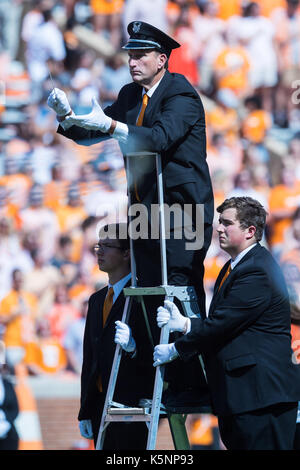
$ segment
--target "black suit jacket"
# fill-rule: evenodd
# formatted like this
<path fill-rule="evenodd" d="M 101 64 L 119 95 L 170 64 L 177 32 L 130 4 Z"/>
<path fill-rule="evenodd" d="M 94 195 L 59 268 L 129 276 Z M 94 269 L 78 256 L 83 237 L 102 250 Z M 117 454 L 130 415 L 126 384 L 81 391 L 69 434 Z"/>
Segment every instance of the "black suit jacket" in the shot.
<path fill-rule="evenodd" d="M 213 216 L 213 196 L 209 172 L 206 160 L 206 148 L 205 117 L 202 103 L 198 94 L 183 75 L 166 72 L 158 87 L 150 99 L 144 115 L 143 126 L 139 127 L 135 125 L 142 101 L 142 87 L 135 83 L 130 83 L 122 88 L 115 103 L 105 109 L 105 114 L 116 120 L 127 124 L 129 128 L 129 135 L 127 145 L 121 145 L 123 154 L 140 151 L 160 152 L 162 159 L 163 177 L 167 199 L 167 203 L 177 202 L 181 203 L 182 199 L 176 190 L 177 186 L 185 185 L 185 203 L 205 203 L 205 222 L 212 223 Z M 132 162 L 131 168 L 134 174 L 134 178 L 138 183 L 138 190 L 140 198 L 144 203 L 145 198 L 150 204 L 155 201 L 156 187 L 156 176 L 153 164 L 148 158 L 140 158 Z M 89 131 L 73 125 L 70 129 L 64 131 L 62 127 L 58 127 L 58 132 L 82 145 L 90 145 L 110 136 L 99 131 Z M 147 198 L 149 191 L 153 197 Z M 136 194 L 132 192 L 133 202 Z"/>
<path fill-rule="evenodd" d="M 213 195 L 210 177 L 206 159 L 205 115 L 200 97 L 184 76 L 166 71 L 159 85 L 150 99 L 144 115 L 143 126 L 139 127 L 135 125 L 142 101 L 142 87 L 134 82 L 122 87 L 115 103 L 105 109 L 106 114 L 116 120 L 127 124 L 129 129 L 127 144 L 120 144 L 123 154 L 139 151 L 157 152 L 161 155 L 164 187 L 164 202 L 170 206 L 176 203 L 180 205 L 189 204 L 194 208 L 190 224 L 184 219 L 185 230 L 181 230 L 182 239 L 167 240 L 167 260 L 170 285 L 194 285 L 202 302 L 201 309 L 204 310 L 204 292 L 202 284 L 203 271 L 201 267 L 211 240 L 211 228 L 213 217 Z M 139 199 L 148 210 L 149 234 L 151 223 L 150 217 L 152 204 L 158 203 L 156 181 L 155 162 L 147 157 L 130 159 L 130 180 L 128 184 L 132 204 L 137 203 L 135 187 L 137 188 Z M 150 286 L 161 285 L 159 241 L 152 239 L 139 239 L 134 242 L 136 253 L 137 270 L 139 285 Z M 82 145 L 90 145 L 111 136 L 97 131 L 88 131 L 75 125 L 65 131 L 59 126 L 58 132 Z M 186 239 L 192 236 L 191 231 L 195 233 L 196 228 L 204 228 L 203 233 L 197 233 L 197 239 L 203 241 L 203 247 L 200 251 L 200 245 L 186 248 Z M 204 204 L 204 220 L 196 216 L 196 204 Z M 174 226 L 172 216 L 170 226 L 171 238 Z"/>
<path fill-rule="evenodd" d="M 191 332 L 176 341 L 176 347 L 181 357 L 186 361 L 199 352 L 205 353 L 207 374 L 215 413 L 223 416 L 246 412 L 282 402 L 294 402 L 300 400 L 300 369 L 292 360 L 290 328 L 290 311 L 288 294 L 283 276 L 278 265 L 266 249 L 258 244 L 241 259 L 218 291 L 218 288 L 229 263 L 227 262 L 218 276 L 208 318 L 204 320 L 191 320 Z"/>
<path fill-rule="evenodd" d="M 104 327 L 102 325 L 102 310 L 107 290 L 107 286 L 90 296 L 84 335 L 83 356 L 83 361 L 81 379 L 81 404 L 78 419 L 93 419 L 96 413 L 101 413 L 104 402 L 108 384 L 116 345 L 114 341 L 116 320 L 121 320 L 125 301 L 123 293 L 119 295 L 110 312 Z M 136 304 L 132 310 L 129 322 L 137 345 L 137 353 L 135 357 L 123 352 L 115 391 L 114 400 L 129 405 L 136 405 L 140 398 L 151 397 L 154 374 L 152 364 L 152 356 L 153 352 L 149 342 L 143 317 Z M 101 376 L 103 392 L 99 393 L 97 386 L 97 378 Z"/>

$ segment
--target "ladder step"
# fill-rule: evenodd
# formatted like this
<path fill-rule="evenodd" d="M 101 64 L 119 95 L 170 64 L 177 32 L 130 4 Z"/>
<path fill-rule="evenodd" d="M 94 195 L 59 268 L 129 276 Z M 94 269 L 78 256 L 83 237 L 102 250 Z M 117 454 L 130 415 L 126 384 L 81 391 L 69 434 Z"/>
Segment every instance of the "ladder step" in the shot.
<path fill-rule="evenodd" d="M 147 415 L 146 410 L 145 408 L 141 408 L 133 407 L 132 408 L 128 407 L 123 407 L 125 408 L 108 408 L 108 414 L 115 415 Z"/>
<path fill-rule="evenodd" d="M 151 422 L 151 414 L 148 412 L 149 410 L 145 408 L 131 407 L 133 408 L 127 407 L 121 408 L 109 407 L 105 418 L 105 422 Z"/>

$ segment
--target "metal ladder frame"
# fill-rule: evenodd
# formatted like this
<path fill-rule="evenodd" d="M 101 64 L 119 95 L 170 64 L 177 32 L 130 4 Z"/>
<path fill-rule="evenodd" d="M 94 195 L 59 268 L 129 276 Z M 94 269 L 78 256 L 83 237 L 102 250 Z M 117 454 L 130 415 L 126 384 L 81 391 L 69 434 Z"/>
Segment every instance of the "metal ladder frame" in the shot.
<path fill-rule="evenodd" d="M 160 415 L 166 415 L 168 419 L 175 449 L 180 450 L 186 450 L 190 448 L 185 426 L 186 415 L 181 413 L 171 413 L 161 408 L 161 402 L 164 380 L 164 366 L 157 366 L 155 376 L 151 408 L 130 407 L 114 402 L 113 399 L 122 353 L 121 345 L 116 345 L 115 353 L 101 420 L 96 446 L 96 450 L 102 450 L 104 441 L 106 429 L 109 424 L 115 422 L 145 422 L 148 428 L 147 450 L 155 450 L 159 419 Z M 148 333 L 149 339 L 153 343 L 143 296 L 160 296 L 164 295 L 166 299 L 173 301 L 174 297 L 180 301 L 186 316 L 191 317 L 201 317 L 196 295 L 193 286 L 168 286 L 166 252 L 165 221 L 163 205 L 163 186 L 161 160 L 160 154 L 149 152 L 130 153 L 124 157 L 128 184 L 129 189 L 133 178 L 130 169 L 130 157 L 142 157 L 156 158 L 156 169 L 159 210 L 159 227 L 162 285 L 157 287 L 137 287 L 136 280 L 136 267 L 133 242 L 130 232 L 131 280 L 131 287 L 124 288 L 125 304 L 121 322 L 128 323 L 133 297 L 137 297 L 141 303 Z M 167 325 L 161 328 L 160 344 L 168 343 L 170 331 Z M 201 355 L 199 357 L 205 375 L 205 371 Z M 131 205 L 130 190 L 128 191 L 129 205 Z"/>

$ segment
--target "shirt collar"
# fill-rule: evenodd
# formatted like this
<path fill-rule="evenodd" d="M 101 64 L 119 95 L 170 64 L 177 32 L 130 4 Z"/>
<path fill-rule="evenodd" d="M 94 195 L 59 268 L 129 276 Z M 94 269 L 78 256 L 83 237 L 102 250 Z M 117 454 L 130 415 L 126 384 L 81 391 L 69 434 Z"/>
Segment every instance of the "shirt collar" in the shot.
<path fill-rule="evenodd" d="M 151 98 L 153 94 L 159 85 L 163 77 L 157 82 L 157 83 L 146 92 L 147 91 L 143 88 L 142 96 L 144 96 L 144 94 L 147 94 L 149 98 Z"/>
<path fill-rule="evenodd" d="M 231 269 L 235 269 L 234 268 L 239 262 L 250 250 L 256 246 L 256 244 L 252 244 L 254 245 L 251 245 L 238 254 L 236 258 L 233 260 L 231 260 Z"/>
<path fill-rule="evenodd" d="M 122 291 L 124 287 L 131 278 L 131 273 L 130 273 L 124 277 L 116 283 L 114 285 L 108 284 L 108 290 L 111 286 L 113 289 L 114 293 L 113 298 L 113 302 L 115 302 L 119 295 Z"/>

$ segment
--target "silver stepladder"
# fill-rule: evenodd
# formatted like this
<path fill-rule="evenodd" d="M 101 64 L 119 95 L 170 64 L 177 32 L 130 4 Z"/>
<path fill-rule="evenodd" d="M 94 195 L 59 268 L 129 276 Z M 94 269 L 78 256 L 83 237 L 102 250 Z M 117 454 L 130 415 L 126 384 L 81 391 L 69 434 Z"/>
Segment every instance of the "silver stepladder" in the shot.
<path fill-rule="evenodd" d="M 96 450 L 102 450 L 108 424 L 115 422 L 145 422 L 148 428 L 147 450 L 155 450 L 158 426 L 160 416 L 167 416 L 169 423 L 175 450 L 190 450 L 189 442 L 185 426 L 186 415 L 190 413 L 197 413 L 210 412 L 209 406 L 204 412 L 203 407 L 190 409 L 173 409 L 169 411 L 161 404 L 164 381 L 164 366 L 156 367 L 154 386 L 152 400 L 138 407 L 130 407 L 113 401 L 114 394 L 122 353 L 121 345 L 116 345 L 115 353 L 101 420 L 96 446 Z M 158 153 L 140 152 L 126 155 L 125 160 L 128 188 L 132 187 L 132 173 L 130 169 L 132 157 L 140 157 L 155 158 L 157 180 L 159 211 L 159 232 L 161 263 L 161 271 L 162 285 L 155 287 L 137 287 L 136 276 L 136 266 L 134 252 L 133 241 L 129 230 L 131 261 L 131 286 L 123 290 L 126 299 L 121 322 L 128 323 L 133 297 L 141 303 L 149 339 L 154 347 L 144 299 L 145 296 L 163 296 L 167 299 L 173 301 L 176 297 L 181 304 L 184 314 L 189 317 L 201 317 L 196 295 L 193 286 L 168 286 L 167 267 L 165 225 L 161 157 Z M 167 324 L 161 329 L 160 344 L 168 343 L 170 331 Z M 204 375 L 205 371 L 201 356 L 199 356 Z M 131 205 L 130 192 L 128 190 L 129 206 Z"/>

